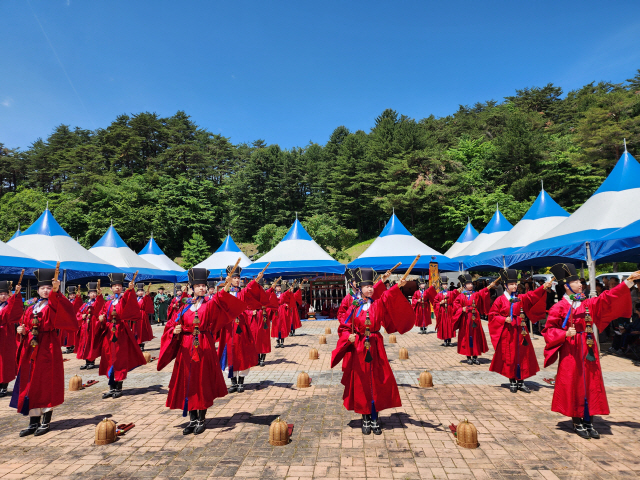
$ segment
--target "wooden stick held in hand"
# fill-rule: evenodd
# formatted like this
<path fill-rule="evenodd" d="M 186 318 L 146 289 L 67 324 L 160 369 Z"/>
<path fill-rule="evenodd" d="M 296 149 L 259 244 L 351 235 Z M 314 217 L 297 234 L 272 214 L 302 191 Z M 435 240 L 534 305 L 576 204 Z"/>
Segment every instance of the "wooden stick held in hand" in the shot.
<path fill-rule="evenodd" d="M 260 273 L 260 274 L 264 274 L 264 273 L 269 266 L 271 262 L 268 262 L 266 266 L 264 267 Z"/>
<path fill-rule="evenodd" d="M 397 264 L 387 271 L 390 273 L 397 268 L 402 264 L 402 262 L 398 262 Z"/>
<path fill-rule="evenodd" d="M 399 283 L 405 280 L 409 275 L 411 271 L 421 256 L 419 253 L 416 258 L 414 260 L 401 279 Z"/>
<path fill-rule="evenodd" d="M 21 285 L 21 281 L 22 281 L 25 270 L 26 269 L 22 269 L 19 279 L 16 285 Z"/>

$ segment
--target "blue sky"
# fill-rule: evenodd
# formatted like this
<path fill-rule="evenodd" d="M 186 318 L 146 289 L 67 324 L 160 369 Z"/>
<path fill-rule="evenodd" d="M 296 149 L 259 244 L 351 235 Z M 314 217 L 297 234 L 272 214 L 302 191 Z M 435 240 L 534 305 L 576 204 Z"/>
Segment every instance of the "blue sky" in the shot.
<path fill-rule="evenodd" d="M 173 0 L 0 0 L 0 142 L 11 148 L 25 148 L 61 123 L 92 129 L 105 127 L 120 114 L 150 111 L 167 116 L 184 109 L 200 127 L 230 137 L 235 144 L 260 139 L 289 148 L 315 142 L 324 143 L 338 125 L 368 131 L 385 107 L 417 119 L 433 114 L 439 117 L 455 112 L 460 104 L 470 104 L 513 94 L 516 88 L 554 83 L 567 91 L 595 80 L 624 81 L 640 69 L 640 1 L 628 1 L 379 1 Z"/>

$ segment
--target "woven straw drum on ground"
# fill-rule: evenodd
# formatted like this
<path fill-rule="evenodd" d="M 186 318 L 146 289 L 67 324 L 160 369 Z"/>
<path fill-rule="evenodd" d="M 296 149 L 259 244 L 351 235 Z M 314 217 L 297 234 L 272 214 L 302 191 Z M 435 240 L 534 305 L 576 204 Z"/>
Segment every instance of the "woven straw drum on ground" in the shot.
<path fill-rule="evenodd" d="M 147 364 L 151 362 L 151 354 L 147 352 L 143 352 L 143 357 L 144 357 Z"/>
<path fill-rule="evenodd" d="M 456 429 L 457 441 L 458 445 L 462 447 L 467 448 L 473 449 L 478 447 L 478 443 L 477 430 L 475 426 L 466 419 L 458 425 Z"/>
<path fill-rule="evenodd" d="M 399 351 L 399 359 L 401 360 L 405 360 L 409 358 L 409 356 L 407 348 L 403 347 L 401 347 Z"/>
<path fill-rule="evenodd" d="M 112 443 L 116 440 L 116 423 L 106 418 L 96 426 L 95 437 L 95 445 L 104 445 Z"/>
<path fill-rule="evenodd" d="M 330 335 L 332 332 L 331 333 L 331 329 L 330 327 L 326 327 L 325 329 L 325 333 L 326 335 Z"/>
<path fill-rule="evenodd" d="M 427 371 L 425 371 L 420 374 L 419 379 L 419 386 L 423 388 L 426 388 L 433 387 L 433 381 L 431 373 Z"/>
<path fill-rule="evenodd" d="M 306 388 L 310 387 L 311 380 L 309 376 L 306 372 L 302 372 L 298 375 L 297 380 L 297 385 L 296 383 L 297 388 Z"/>
<path fill-rule="evenodd" d="M 271 423 L 269 430 L 269 444 L 276 446 L 283 446 L 289 444 L 289 438 L 288 427 L 287 422 L 282 421 L 279 417 Z"/>
<path fill-rule="evenodd" d="M 70 379 L 69 384 L 69 390 L 72 391 L 77 391 L 82 389 L 82 381 L 81 377 L 75 375 Z"/>
<path fill-rule="evenodd" d="M 389 343 L 393 343 L 393 344 L 397 343 L 397 340 L 395 335 L 391 334 L 390 336 L 389 334 L 389 340 L 388 338 Z"/>
<path fill-rule="evenodd" d="M 311 348 L 309 352 L 309 359 L 313 360 L 317 360 L 319 358 L 319 354 L 317 349 L 313 348 Z"/>
<path fill-rule="evenodd" d="M 324 344 L 328 343 L 326 341 L 326 337 L 324 335 L 320 335 L 319 340 L 319 344 Z"/>

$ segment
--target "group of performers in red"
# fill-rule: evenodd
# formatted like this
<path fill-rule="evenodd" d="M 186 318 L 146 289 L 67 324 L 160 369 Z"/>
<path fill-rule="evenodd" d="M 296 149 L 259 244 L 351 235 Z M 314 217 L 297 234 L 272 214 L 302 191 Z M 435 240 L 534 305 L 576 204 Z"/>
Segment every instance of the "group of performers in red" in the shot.
<path fill-rule="evenodd" d="M 572 418 L 575 432 L 583 438 L 599 438 L 591 417 L 609 414 L 594 328 L 603 329 L 614 319 L 631 315 L 630 289 L 640 277 L 640 271 L 631 274 L 624 283 L 594 298 L 586 298 L 573 264 L 558 264 L 551 268 L 556 280 L 563 286 L 567 294 L 546 313 L 546 293 L 550 282 L 528 293 L 517 295 L 518 275 L 514 269 L 501 270 L 499 279 L 476 293 L 470 274 L 459 275 L 461 289 L 448 290 L 448 278 L 441 276 L 439 290 L 422 280 L 410 303 L 400 289 L 407 282 L 403 279 L 389 289 L 386 283 L 391 271 L 379 277 L 368 267 L 346 272 L 350 290 L 338 309 L 338 343 L 332 354 L 331 368 L 342 362 L 344 408 L 362 415 L 362 434 L 382 434 L 379 412 L 401 406 L 400 395 L 385 349 L 381 331 L 404 334 L 417 326 L 422 334 L 431 323 L 432 304 L 439 338 L 449 347 L 458 330 L 458 352 L 466 357 L 469 365 L 480 364 L 478 357 L 489 350 L 479 316 L 488 315 L 490 336 L 495 352 L 489 369 L 510 379 L 510 392 L 531 392 L 523 381 L 540 371 L 525 320 L 536 323 L 547 315 L 545 329 L 545 368 L 560 359 L 551 410 Z M 153 337 L 148 320 L 150 299 L 142 284 L 125 283 L 125 274 L 110 274 L 112 295 L 104 299 L 99 283 L 88 283 L 89 300 L 82 304 L 71 290 L 69 299 L 62 294 L 54 269 L 37 269 L 38 298 L 23 305 L 18 284 L 11 296 L 12 283 L 0 281 L 0 397 L 8 395 L 7 384 L 15 379 L 10 406 L 30 418 L 28 426 L 19 435 L 43 435 L 49 431 L 54 408 L 64 402 L 64 376 L 62 346 L 74 346 L 77 357 L 86 361 L 80 369 L 95 369 L 95 360 L 100 357 L 99 374 L 108 377 L 109 389 L 102 397 L 119 399 L 128 372 L 146 363 L 141 346 Z M 241 289 L 241 268 L 228 267 L 226 282 L 210 282 L 208 269 L 192 268 L 188 273 L 191 297 L 186 286 L 173 301 L 162 337 L 157 367 L 159 371 L 174 361 L 166 407 L 181 410 L 189 419 L 183 434 L 201 434 L 206 428 L 206 413 L 216 399 L 245 389 L 244 381 L 252 367 L 265 365 L 266 354 L 271 352 L 271 337 L 276 340 L 275 348 L 284 348 L 284 339 L 299 327 L 300 291 L 280 279 L 267 286 L 261 274 Z M 490 293 L 501 279 L 505 291 L 492 302 Z M 232 386 L 226 387 L 224 376 L 225 369 Z"/>

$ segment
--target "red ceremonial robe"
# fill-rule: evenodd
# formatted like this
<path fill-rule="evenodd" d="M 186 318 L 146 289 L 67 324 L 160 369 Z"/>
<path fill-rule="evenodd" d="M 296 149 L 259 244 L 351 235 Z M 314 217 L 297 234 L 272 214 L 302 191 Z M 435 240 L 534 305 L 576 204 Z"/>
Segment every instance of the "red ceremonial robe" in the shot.
<path fill-rule="evenodd" d="M 382 325 L 388 333 L 407 333 L 414 325 L 413 311 L 410 304 L 396 285 L 383 293 L 380 298 L 370 303 L 366 311 L 363 306 L 351 306 L 349 311 L 354 310 L 347 323 L 341 323 L 338 330 L 339 338 L 337 345 L 332 354 L 332 368 L 342 360 L 347 352 L 352 352 L 341 381 L 344 386 L 343 401 L 345 408 L 360 414 L 367 414 L 401 406 L 399 391 L 384 348 L 384 340 L 379 331 Z M 368 314 L 371 322 L 369 339 L 370 345 L 371 362 L 366 362 L 365 331 L 365 322 Z M 348 339 L 354 328 L 357 340 L 352 344 Z"/>
<path fill-rule="evenodd" d="M 534 375 L 539 371 L 539 367 L 527 327 L 521 327 L 520 315 L 522 308 L 527 317 L 535 324 L 546 316 L 546 291 L 542 285 L 535 290 L 519 295 L 514 303 L 510 302 L 511 295 L 506 292 L 495 300 L 489 312 L 489 328 L 492 344 L 495 350 L 491 365 L 490 370 L 511 379 L 523 380 Z M 512 322 L 508 323 L 504 321 L 507 316 L 512 316 Z M 526 335 L 522 336 L 523 328 Z"/>
<path fill-rule="evenodd" d="M 292 308 L 292 319 L 291 324 L 293 329 L 298 329 L 302 327 L 300 316 L 299 308 L 302 304 L 302 290 L 298 289 L 293 295 L 295 302 L 294 308 Z"/>
<path fill-rule="evenodd" d="M 154 307 L 153 302 L 150 296 L 146 294 L 142 296 L 137 296 L 136 298 L 140 312 L 139 319 L 131 322 L 130 327 L 138 343 L 139 344 L 146 343 L 154 338 L 149 319 L 149 315 L 154 313 Z"/>
<path fill-rule="evenodd" d="M 231 294 L 247 305 L 245 310 L 236 317 L 235 321 L 227 325 L 221 330 L 218 354 L 222 368 L 230 367 L 235 372 L 242 371 L 259 364 L 258 355 L 249 326 L 250 316 L 253 310 L 258 310 L 269 303 L 269 296 L 257 282 L 252 280 L 246 287 L 237 292 L 231 292 Z"/>
<path fill-rule="evenodd" d="M 94 340 L 97 329 L 100 327 L 98 317 L 105 303 L 103 295 L 98 295 L 95 300 L 89 300 L 81 307 L 76 316 L 81 325 L 80 333 L 76 353 L 77 358 L 93 362 L 100 354 L 100 344 L 95 345 Z M 87 316 L 83 319 L 83 315 Z"/>
<path fill-rule="evenodd" d="M 271 352 L 270 323 L 277 314 L 279 306 L 278 300 L 273 290 L 270 287 L 266 292 L 269 299 L 269 303 L 258 310 L 252 315 L 250 328 L 253 336 L 256 349 L 258 354 L 265 354 Z"/>
<path fill-rule="evenodd" d="M 34 314 L 34 309 L 38 304 L 29 306 L 22 316 L 22 322 L 28 333 L 21 336 L 21 343 L 17 353 L 19 360 L 18 371 L 10 406 L 27 416 L 30 409 L 43 408 L 53 408 L 63 403 L 65 387 L 63 361 L 60 342 L 56 330 L 75 331 L 78 325 L 71 302 L 59 292 L 52 291 L 46 304 L 36 315 L 38 320 L 36 346 L 31 346 Z"/>
<path fill-rule="evenodd" d="M 604 386 L 599 357 L 599 348 L 595 339 L 593 350 L 595 361 L 587 361 L 588 348 L 586 344 L 585 317 L 587 306 L 594 324 L 601 332 L 612 320 L 622 317 L 630 317 L 632 313 L 632 306 L 629 288 L 623 283 L 610 290 L 603 292 L 597 297 L 573 304 L 566 296 L 550 309 L 545 327 L 542 333 L 546 341 L 544 366 L 547 367 L 560 358 L 556 378 L 551 410 L 569 417 L 585 417 L 585 397 L 588 403 L 588 411 L 590 415 L 606 415 L 610 413 Z M 574 337 L 566 337 L 566 331 L 573 323 L 577 333 Z"/>
<path fill-rule="evenodd" d="M 458 290 L 448 291 L 440 291 L 435 297 L 433 301 L 434 312 L 436 319 L 436 324 L 437 338 L 442 339 L 440 340 L 452 339 L 456 337 L 456 332 L 454 315 L 455 311 L 454 307 L 455 301 L 460 292 Z M 441 304 L 439 303 L 446 299 L 446 304 Z"/>
<path fill-rule="evenodd" d="M 412 304 L 415 316 L 415 327 L 427 327 L 432 323 L 431 316 L 431 304 L 437 295 L 437 292 L 433 286 L 423 291 L 417 290 L 412 297 Z"/>
<path fill-rule="evenodd" d="M 0 307 L 0 383 L 8 383 L 16 379 L 17 371 L 16 354 L 17 350 L 15 326 L 19 323 L 23 313 L 23 302 L 20 294 L 13 294 Z"/>
<path fill-rule="evenodd" d="M 101 360 L 98 374 L 109 377 L 109 383 L 124 381 L 127 377 L 127 373 L 137 367 L 147 363 L 129 326 L 132 321 L 140 318 L 140 311 L 136 299 L 136 295 L 133 289 L 127 289 L 116 305 L 112 299 L 105 303 L 99 315 L 105 315 L 105 320 L 101 322 L 94 338 L 94 342 L 101 345 Z M 115 327 L 117 341 L 113 341 L 114 334 L 111 330 Z"/>
<path fill-rule="evenodd" d="M 79 321 L 77 327 L 76 331 L 60 331 L 59 335 L 61 340 L 61 345 L 64 347 L 73 347 L 78 346 L 81 324 Z M 77 314 L 83 304 L 83 301 L 81 295 L 76 295 L 73 301 L 70 302 L 73 308 L 74 314 L 78 315 Z"/>
<path fill-rule="evenodd" d="M 246 304 L 223 290 L 204 301 L 198 310 L 198 317 L 200 321 L 197 354 L 194 345 L 194 326 L 195 312 L 190 304 L 183 305 L 175 319 L 168 322 L 162 336 L 157 368 L 158 372 L 175 359 L 166 404 L 170 409 L 205 410 L 212 406 L 215 399 L 227 395 L 227 389 L 216 353 L 214 342 L 215 333 L 231 322 L 246 309 Z M 182 327 L 182 332 L 176 335 L 173 330 L 179 323 Z"/>
<path fill-rule="evenodd" d="M 288 288 L 285 292 L 275 293 L 279 303 L 279 306 L 277 316 L 272 322 L 271 331 L 271 338 L 286 338 L 289 336 L 291 321 L 290 319 L 291 311 L 296 306 L 295 298 Z"/>
<path fill-rule="evenodd" d="M 455 323 L 454 327 L 459 330 L 457 349 L 459 354 L 467 356 L 478 356 L 488 351 L 488 347 L 480 316 L 485 314 L 489 310 L 490 302 L 490 292 L 486 287 L 478 292 L 472 292 L 467 295 L 464 292 L 457 296 L 454 303 L 454 315 Z M 473 313 L 473 302 L 475 302 L 475 320 L 472 319 Z M 467 307 L 467 312 L 462 312 L 465 306 Z"/>

